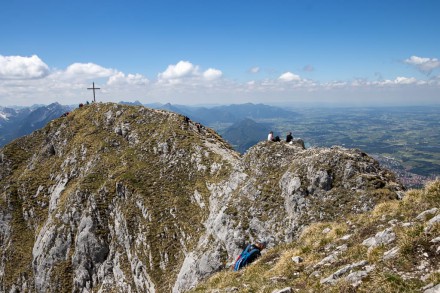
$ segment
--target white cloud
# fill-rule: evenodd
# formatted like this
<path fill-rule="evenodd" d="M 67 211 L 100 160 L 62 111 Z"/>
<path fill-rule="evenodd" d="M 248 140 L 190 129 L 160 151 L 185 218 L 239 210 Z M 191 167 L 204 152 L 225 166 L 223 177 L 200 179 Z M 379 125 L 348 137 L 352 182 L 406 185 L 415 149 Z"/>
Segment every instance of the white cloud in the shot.
<path fill-rule="evenodd" d="M 212 68 L 208 68 L 203 74 L 204 78 L 208 80 L 214 80 L 220 78 L 223 74 L 221 70 L 214 69 Z"/>
<path fill-rule="evenodd" d="M 397 77 L 393 80 L 387 79 L 383 80 L 370 82 L 368 81 L 363 81 L 361 85 L 360 83 L 359 85 L 366 86 L 378 86 L 382 87 L 387 86 L 398 86 L 413 85 L 415 84 L 420 85 L 424 85 L 423 81 L 417 80 L 416 78 L 412 77 Z M 351 84 L 354 86 L 354 83 Z"/>
<path fill-rule="evenodd" d="M 415 56 L 411 56 L 411 57 L 403 61 L 406 63 L 416 67 L 419 70 L 425 73 L 431 73 L 434 69 L 439 68 L 440 68 L 440 61 L 436 58 L 427 58 Z"/>
<path fill-rule="evenodd" d="M 404 85 L 417 83 L 417 79 L 412 77 L 411 78 L 403 77 L 397 77 L 394 81 L 395 85 L 396 84 Z"/>
<path fill-rule="evenodd" d="M 150 82 L 149 81 L 146 77 L 140 74 L 131 74 L 125 75 L 125 74 L 121 72 L 117 72 L 117 73 L 111 76 L 110 77 L 107 83 L 109 85 L 146 85 Z"/>
<path fill-rule="evenodd" d="M 166 70 L 158 75 L 160 81 L 161 80 L 168 80 L 177 79 L 185 77 L 198 75 L 198 66 L 195 66 L 191 63 L 187 61 L 180 61 L 175 65 L 169 65 Z"/>
<path fill-rule="evenodd" d="M 113 75 L 117 72 L 112 69 L 105 68 L 99 65 L 92 63 L 75 63 L 69 66 L 68 66 L 66 70 L 62 73 L 63 77 L 75 79 L 88 79 L 93 78 L 108 77 Z"/>
<path fill-rule="evenodd" d="M 282 74 L 278 79 L 282 81 L 288 82 L 295 81 L 300 81 L 301 79 L 299 75 L 294 74 L 290 72 L 286 72 Z"/>
<path fill-rule="evenodd" d="M 212 86 L 214 85 L 208 82 L 212 81 L 217 80 L 223 76 L 223 72 L 221 70 L 213 68 L 209 68 L 201 73 L 199 65 L 195 65 L 188 61 L 180 61 L 176 64 L 173 64 L 168 66 L 165 71 L 158 74 L 157 86 L 164 85 L 168 88 L 175 86 L 179 86 L 180 90 L 183 87 L 195 87 Z"/>
<path fill-rule="evenodd" d="M 36 79 L 46 77 L 49 73 L 49 68 L 36 54 L 30 57 L 14 56 L 4 56 L 0 55 L 0 79 Z"/>

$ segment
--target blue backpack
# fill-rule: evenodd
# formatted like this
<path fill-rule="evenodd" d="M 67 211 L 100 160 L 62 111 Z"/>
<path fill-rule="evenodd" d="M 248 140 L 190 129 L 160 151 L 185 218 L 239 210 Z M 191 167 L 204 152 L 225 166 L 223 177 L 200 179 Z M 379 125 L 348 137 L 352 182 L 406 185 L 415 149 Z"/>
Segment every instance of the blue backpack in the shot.
<path fill-rule="evenodd" d="M 237 259 L 234 266 L 234 271 L 237 271 L 244 267 L 250 263 L 249 261 L 255 259 L 258 252 L 258 254 L 260 253 L 260 249 L 259 249 L 254 246 L 250 244 L 243 250 L 243 251 Z"/>

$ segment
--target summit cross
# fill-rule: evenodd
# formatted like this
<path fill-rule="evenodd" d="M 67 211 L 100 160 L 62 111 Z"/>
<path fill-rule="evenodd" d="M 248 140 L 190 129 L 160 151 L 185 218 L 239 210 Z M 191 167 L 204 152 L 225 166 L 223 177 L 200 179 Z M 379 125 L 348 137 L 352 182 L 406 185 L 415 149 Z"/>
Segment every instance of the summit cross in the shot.
<path fill-rule="evenodd" d="M 93 94 L 94 102 L 96 102 L 95 94 L 95 90 L 99 90 L 101 88 L 96 88 L 94 84 L 94 81 L 93 84 L 92 88 L 86 88 L 89 90 L 93 90 Z"/>

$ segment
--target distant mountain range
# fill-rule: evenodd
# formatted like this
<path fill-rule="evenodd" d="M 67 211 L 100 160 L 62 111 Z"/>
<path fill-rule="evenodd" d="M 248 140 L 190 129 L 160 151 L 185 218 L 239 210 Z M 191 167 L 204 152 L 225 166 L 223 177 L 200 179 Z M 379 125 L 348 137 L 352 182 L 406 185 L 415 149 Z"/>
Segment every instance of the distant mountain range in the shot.
<path fill-rule="evenodd" d="M 256 122 L 251 119 L 247 118 L 240 121 L 227 128 L 222 134 L 222 137 L 233 145 L 234 149 L 241 153 L 243 153 L 248 149 L 259 142 L 265 139 L 267 135 L 270 130 L 270 126 L 266 124 Z"/>
<path fill-rule="evenodd" d="M 236 104 L 225 106 L 218 106 L 210 108 L 204 107 L 191 107 L 179 105 L 173 105 L 168 103 L 158 108 L 178 113 L 185 115 L 194 120 L 209 126 L 215 123 L 235 123 L 248 118 L 254 120 L 287 118 L 292 117 L 296 114 L 294 112 L 271 106 L 262 104 L 254 104 L 250 103 L 242 104 Z"/>
<path fill-rule="evenodd" d="M 208 126 L 217 123 L 228 123 L 232 124 L 247 119 L 257 120 L 274 119 L 285 119 L 293 117 L 298 114 L 297 113 L 277 107 L 261 104 L 256 104 L 250 103 L 226 105 L 210 107 L 205 107 L 181 105 L 175 105 L 170 103 L 162 104 L 158 103 L 148 104 L 143 104 L 139 101 L 129 102 L 122 101 L 118 103 L 120 104 L 136 106 L 145 106 L 150 108 L 166 110 L 187 116 L 192 120 L 196 121 Z"/>
<path fill-rule="evenodd" d="M 54 103 L 46 106 L 40 106 L 42 105 L 27 107 L 0 107 L 0 147 L 19 137 L 29 134 L 35 130 L 42 128 L 50 121 L 59 117 L 66 112 L 72 111 L 73 106 L 63 106 L 58 103 Z"/>

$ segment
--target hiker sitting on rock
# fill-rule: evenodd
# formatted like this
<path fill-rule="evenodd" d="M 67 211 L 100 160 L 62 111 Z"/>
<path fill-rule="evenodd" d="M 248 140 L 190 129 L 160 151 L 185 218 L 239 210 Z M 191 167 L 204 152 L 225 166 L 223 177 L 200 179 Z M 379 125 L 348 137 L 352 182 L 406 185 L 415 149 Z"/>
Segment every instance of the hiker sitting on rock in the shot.
<path fill-rule="evenodd" d="M 270 131 L 268 135 L 267 141 L 268 140 L 269 141 L 273 141 L 274 140 L 273 131 Z"/>
<path fill-rule="evenodd" d="M 286 137 L 286 143 L 288 143 L 292 141 L 293 139 L 292 132 L 289 132 Z"/>
<path fill-rule="evenodd" d="M 270 141 L 278 142 L 281 141 L 279 137 L 279 136 L 274 137 L 273 132 L 274 131 L 270 131 L 270 134 L 269 132 L 267 140 Z"/>
<path fill-rule="evenodd" d="M 267 243 L 266 241 L 260 241 L 255 244 L 249 244 L 242 252 L 237 259 L 234 266 L 234 271 L 237 271 L 253 262 L 259 257 L 261 256 L 261 251 L 266 247 Z"/>

